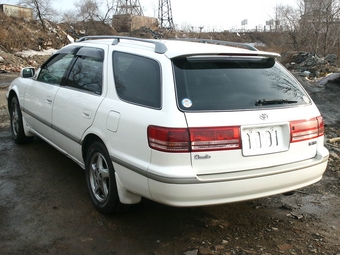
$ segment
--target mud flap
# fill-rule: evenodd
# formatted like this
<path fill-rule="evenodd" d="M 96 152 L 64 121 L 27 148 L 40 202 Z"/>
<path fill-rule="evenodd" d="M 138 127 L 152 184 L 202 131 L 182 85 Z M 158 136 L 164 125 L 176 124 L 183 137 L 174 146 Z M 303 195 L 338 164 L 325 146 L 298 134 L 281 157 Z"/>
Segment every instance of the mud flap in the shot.
<path fill-rule="evenodd" d="M 141 200 L 141 196 L 136 194 L 129 191 L 121 184 L 118 174 L 115 171 L 116 184 L 119 197 L 121 203 L 126 204 L 136 204 L 140 202 Z"/>

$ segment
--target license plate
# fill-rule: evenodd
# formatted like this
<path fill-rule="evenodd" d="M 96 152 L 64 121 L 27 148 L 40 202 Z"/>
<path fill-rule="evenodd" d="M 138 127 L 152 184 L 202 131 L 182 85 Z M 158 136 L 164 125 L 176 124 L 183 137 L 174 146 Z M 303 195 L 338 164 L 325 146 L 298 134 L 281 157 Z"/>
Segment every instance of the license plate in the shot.
<path fill-rule="evenodd" d="M 263 127 L 242 127 L 242 150 L 244 156 L 249 156 L 267 154 L 280 152 L 285 151 L 289 149 L 289 129 L 287 124 L 280 125 L 271 126 Z"/>

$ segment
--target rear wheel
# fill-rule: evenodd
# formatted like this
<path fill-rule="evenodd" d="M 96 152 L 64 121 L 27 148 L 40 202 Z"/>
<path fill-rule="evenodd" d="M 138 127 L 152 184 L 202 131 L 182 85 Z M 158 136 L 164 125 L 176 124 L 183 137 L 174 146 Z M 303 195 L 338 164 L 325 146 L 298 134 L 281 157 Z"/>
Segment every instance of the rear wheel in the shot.
<path fill-rule="evenodd" d="M 98 211 L 104 214 L 111 214 L 117 212 L 121 212 L 126 210 L 128 206 L 121 203 L 119 199 L 116 183 L 115 174 L 113 166 L 105 145 L 99 141 L 94 141 L 90 146 L 87 151 L 85 168 L 86 172 L 86 178 L 87 184 L 93 204 Z"/>
<path fill-rule="evenodd" d="M 10 104 L 10 118 L 11 130 L 12 136 L 15 142 L 19 144 L 22 143 L 29 141 L 33 139 L 33 137 L 27 137 L 25 134 L 23 126 L 23 122 L 22 115 L 19 102 L 17 98 L 15 96 L 11 99 Z"/>

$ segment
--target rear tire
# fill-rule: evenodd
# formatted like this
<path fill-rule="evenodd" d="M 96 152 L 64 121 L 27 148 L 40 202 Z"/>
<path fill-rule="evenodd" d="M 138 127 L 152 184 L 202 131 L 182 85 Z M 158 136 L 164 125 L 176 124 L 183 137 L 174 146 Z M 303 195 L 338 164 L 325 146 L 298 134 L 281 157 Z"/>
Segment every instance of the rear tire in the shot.
<path fill-rule="evenodd" d="M 26 136 L 24 131 L 23 124 L 22 112 L 21 111 L 19 102 L 16 96 L 15 96 L 11 99 L 10 104 L 10 118 L 11 130 L 12 138 L 14 139 L 15 143 L 20 144 L 33 140 L 34 137 L 30 137 Z"/>
<path fill-rule="evenodd" d="M 95 141 L 88 148 L 86 156 L 85 169 L 87 185 L 90 193 L 91 199 L 96 209 L 101 213 L 106 214 L 111 214 L 126 211 L 128 207 L 128 205 L 123 204 L 120 202 L 116 184 L 115 173 L 112 163 L 107 150 L 104 144 L 99 141 Z"/>

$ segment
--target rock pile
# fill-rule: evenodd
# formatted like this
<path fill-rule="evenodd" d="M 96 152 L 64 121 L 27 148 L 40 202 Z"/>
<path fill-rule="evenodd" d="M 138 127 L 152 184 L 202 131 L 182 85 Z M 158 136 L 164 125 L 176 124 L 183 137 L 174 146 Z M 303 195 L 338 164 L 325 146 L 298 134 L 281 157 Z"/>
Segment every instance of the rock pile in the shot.
<path fill-rule="evenodd" d="M 287 52 L 282 54 L 280 61 L 288 70 L 298 73 L 302 76 L 304 76 L 312 79 L 315 78 L 323 77 L 330 73 L 336 73 L 340 72 L 340 61 L 336 54 L 330 54 L 324 57 L 320 57 L 316 54 L 312 52 Z"/>
<path fill-rule="evenodd" d="M 328 171 L 336 172 L 340 173 L 340 129 L 337 127 L 326 127 L 325 132 L 326 130 L 325 138 L 326 146 L 330 153 L 329 161 L 328 166 Z"/>
<path fill-rule="evenodd" d="M 37 67 L 41 65 L 53 52 L 54 51 L 39 51 L 41 52 L 32 51 L 18 52 L 14 54 L 3 52 L 5 51 L 0 51 L 0 73 L 19 73 L 22 68 L 25 67 L 30 66 Z"/>
<path fill-rule="evenodd" d="M 159 39 L 164 38 L 164 31 L 160 30 L 154 30 L 149 27 L 144 26 L 136 30 L 132 31 L 131 34 L 132 36 L 144 38 L 148 38 Z"/>

